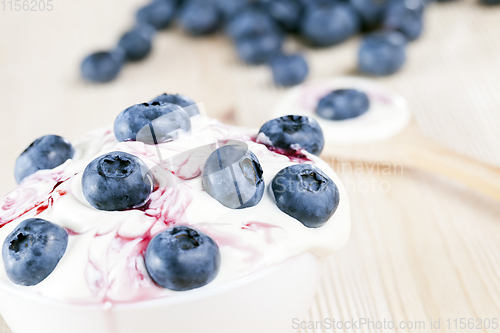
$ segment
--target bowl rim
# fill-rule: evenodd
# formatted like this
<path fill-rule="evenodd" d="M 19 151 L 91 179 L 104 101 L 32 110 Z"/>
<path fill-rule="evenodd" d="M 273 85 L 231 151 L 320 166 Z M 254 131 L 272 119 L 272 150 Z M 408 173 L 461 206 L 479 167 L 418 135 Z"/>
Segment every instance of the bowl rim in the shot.
<path fill-rule="evenodd" d="M 22 286 L 13 285 L 10 281 L 0 280 L 0 290 L 26 300 L 52 306 L 78 309 L 105 310 L 110 309 L 117 310 L 140 309 L 174 305 L 187 303 L 215 296 L 229 292 L 235 289 L 243 287 L 251 283 L 267 277 L 279 270 L 306 257 L 319 263 L 324 261 L 310 252 L 305 252 L 289 258 L 281 262 L 261 269 L 237 279 L 213 287 L 207 286 L 192 290 L 179 292 L 174 295 L 137 301 L 121 302 L 80 303 L 72 301 L 66 301 L 53 299 L 37 294 L 22 290 Z"/>

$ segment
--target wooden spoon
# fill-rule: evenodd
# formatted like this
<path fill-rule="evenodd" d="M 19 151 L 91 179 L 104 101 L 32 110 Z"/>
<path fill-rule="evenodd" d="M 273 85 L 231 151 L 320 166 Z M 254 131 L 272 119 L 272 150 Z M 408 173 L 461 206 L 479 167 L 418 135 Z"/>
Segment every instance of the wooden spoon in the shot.
<path fill-rule="evenodd" d="M 418 169 L 441 175 L 457 180 L 470 187 L 500 202 L 500 168 L 484 164 L 476 160 L 454 152 L 430 139 L 423 136 L 415 120 L 412 120 L 407 128 L 401 133 L 390 139 L 374 143 L 351 145 L 342 145 L 328 144 L 323 152 L 322 157 L 326 159 L 333 157 L 340 160 L 367 163 L 388 163 L 393 165 L 399 163 L 407 167 Z"/>
<path fill-rule="evenodd" d="M 329 91 L 341 88 L 356 88 L 366 91 L 370 98 L 384 97 L 389 103 L 392 113 L 383 111 L 384 106 L 378 103 L 379 119 L 383 125 L 383 117 L 398 115 L 394 107 L 400 108 L 403 115 L 407 111 L 408 117 L 406 123 L 403 117 L 397 130 L 393 130 L 387 139 L 383 140 L 373 137 L 373 140 L 360 140 L 360 142 L 342 142 L 342 136 L 336 137 L 325 133 L 325 148 L 321 157 L 327 160 L 333 158 L 341 161 L 360 162 L 369 164 L 400 163 L 406 167 L 419 169 L 438 174 L 457 180 L 478 191 L 500 202 L 500 168 L 488 165 L 454 152 L 426 137 L 422 134 L 415 120 L 411 118 L 411 114 L 406 107 L 406 103 L 401 101 L 401 97 L 374 82 L 363 78 L 345 77 L 311 82 L 295 88 L 288 92 L 276 108 L 273 116 L 277 117 L 285 113 L 306 115 L 315 117 L 327 130 L 337 133 L 344 130 L 342 122 L 335 122 L 334 127 L 330 126 L 325 119 L 318 119 L 314 111 L 315 106 L 322 96 L 322 91 Z M 366 130 L 371 128 L 370 117 L 359 120 L 360 127 L 352 121 L 346 134 L 352 134 L 354 130 L 361 136 L 366 134 Z"/>

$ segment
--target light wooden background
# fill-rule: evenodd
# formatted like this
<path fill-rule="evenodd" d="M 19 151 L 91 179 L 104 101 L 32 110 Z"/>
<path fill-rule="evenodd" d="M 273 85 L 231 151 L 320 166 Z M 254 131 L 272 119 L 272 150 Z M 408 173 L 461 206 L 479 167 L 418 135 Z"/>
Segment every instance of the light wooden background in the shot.
<path fill-rule="evenodd" d="M 209 114 L 230 122 L 254 126 L 260 126 L 285 89 L 274 88 L 266 67 L 248 67 L 239 63 L 228 41 L 220 36 L 192 40 L 176 29 L 158 35 L 152 56 L 145 62 L 127 66 L 118 80 L 111 84 L 95 86 L 80 82 L 78 75 L 79 60 L 90 50 L 109 47 L 131 23 L 134 11 L 143 0 L 54 0 L 54 12 L 12 12 L 0 10 L 0 123 L 0 195 L 15 187 L 13 168 L 16 156 L 35 138 L 52 132 L 75 140 L 90 129 L 112 123 L 117 113 L 132 104 L 145 101 L 162 92 L 183 92 L 206 104 Z M 353 219 L 352 236 L 347 246 L 330 260 L 320 291 L 307 320 L 317 321 L 326 318 L 383 321 L 425 321 L 425 330 L 380 329 L 364 326 L 358 329 L 306 329 L 301 332 L 478 332 L 486 329 L 448 329 L 446 319 L 500 318 L 500 204 L 472 192 L 461 185 L 433 175 L 406 168 L 402 171 L 358 172 L 339 172 L 350 193 Z M 392 77 L 379 80 L 396 90 L 408 99 L 417 120 L 425 134 L 455 150 L 491 164 L 500 165 L 500 8 L 481 7 L 470 0 L 434 6 L 428 11 L 425 35 L 409 47 L 409 60 L 403 71 Z M 353 74 L 358 40 L 354 39 L 342 45 L 325 50 L 305 50 L 311 64 L 311 78 L 323 78 L 339 75 Z M 441 319 L 441 329 L 431 329 L 428 322 Z M 292 40 L 286 47 L 292 50 L 305 48 Z M 10 332 L 0 318 L 0 333 Z"/>

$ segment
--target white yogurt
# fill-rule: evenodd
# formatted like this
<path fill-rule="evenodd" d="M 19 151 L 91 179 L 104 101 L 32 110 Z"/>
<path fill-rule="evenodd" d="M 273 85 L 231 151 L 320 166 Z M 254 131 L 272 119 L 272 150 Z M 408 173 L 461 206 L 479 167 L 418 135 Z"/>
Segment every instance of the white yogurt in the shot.
<path fill-rule="evenodd" d="M 224 207 L 203 190 L 199 176 L 205 160 L 190 156 L 186 167 L 169 171 L 159 167 L 158 151 L 164 159 L 219 140 L 243 140 L 258 158 L 263 168 L 266 187 L 270 184 L 276 173 L 283 168 L 298 163 L 283 155 L 278 154 L 255 142 L 236 128 L 202 116 L 191 117 L 192 127 L 191 134 L 157 146 L 136 142 L 117 142 L 111 128 L 95 131 L 85 136 L 75 147 L 75 158 L 52 170 L 41 171 L 25 179 L 20 186 L 0 200 L 0 245 L 15 227 L 26 218 L 37 216 L 62 226 L 70 233 L 67 251 L 52 274 L 36 286 L 28 287 L 16 286 L 9 281 L 0 256 L 0 278 L 18 292 L 33 294 L 56 300 L 78 304 L 103 304 L 128 303 L 167 297 L 182 297 L 182 293 L 160 288 L 150 278 L 145 267 L 143 254 L 151 237 L 175 224 L 189 225 L 207 234 L 217 242 L 221 251 L 221 269 L 216 279 L 201 289 L 214 288 L 247 276 L 270 266 L 307 252 L 322 258 L 334 252 L 346 243 L 350 230 L 349 202 L 345 189 L 334 171 L 321 159 L 304 152 L 309 160 L 300 162 L 313 163 L 325 172 L 339 187 L 340 205 L 329 221 L 321 228 L 309 229 L 277 208 L 271 195 L 266 191 L 260 203 L 252 208 L 237 210 Z M 95 209 L 84 198 L 81 186 L 81 178 L 84 169 L 93 159 L 111 151 L 124 151 L 138 156 L 153 170 L 159 186 L 153 193 L 148 208 L 116 212 L 108 212 Z M 180 182 L 176 187 L 166 186 L 173 173 L 180 179 L 192 179 Z"/>
<path fill-rule="evenodd" d="M 374 142 L 390 138 L 402 131 L 408 124 L 411 118 L 411 113 L 405 99 L 387 88 L 367 79 L 352 77 L 340 77 L 332 79 L 308 82 L 292 89 L 285 94 L 272 113 L 273 118 L 288 115 L 305 115 L 314 117 L 323 130 L 326 144 L 358 144 Z M 334 90 L 347 88 L 357 89 L 366 93 L 370 102 L 370 107 L 368 111 L 359 117 L 338 121 L 331 120 L 320 117 L 315 111 L 319 100 Z"/>

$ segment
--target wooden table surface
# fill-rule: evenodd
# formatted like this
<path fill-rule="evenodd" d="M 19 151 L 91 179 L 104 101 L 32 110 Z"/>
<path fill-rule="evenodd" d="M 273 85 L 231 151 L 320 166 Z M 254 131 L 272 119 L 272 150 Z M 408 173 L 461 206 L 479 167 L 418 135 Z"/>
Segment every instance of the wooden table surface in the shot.
<path fill-rule="evenodd" d="M 348 245 L 329 260 L 321 288 L 306 320 L 315 322 L 331 318 L 341 322 L 354 321 L 354 329 L 305 328 L 301 332 L 496 332 L 500 331 L 476 327 L 480 320 L 500 318 L 500 204 L 478 194 L 458 183 L 417 170 L 351 168 L 340 162 L 335 165 L 349 192 L 353 219 L 352 235 Z M 53 12 L 13 12 L 0 10 L 0 156 L 0 195 L 15 187 L 13 168 L 16 157 L 36 137 L 50 133 L 62 135 L 74 141 L 90 129 L 111 123 L 119 112 L 132 104 L 145 101 L 163 92 L 179 92 L 187 94 L 204 103 L 209 114 L 229 122 L 253 126 L 260 126 L 285 90 L 273 87 L 267 67 L 246 67 L 239 62 L 229 42 L 220 36 L 192 40 L 177 29 L 158 34 L 153 53 L 147 61 L 127 66 L 116 82 L 96 86 L 83 83 L 77 74 L 80 59 L 91 50 L 109 47 L 132 22 L 133 13 L 143 0 L 55 0 Z M 427 14 L 425 35 L 410 46 L 408 63 L 399 74 L 378 80 L 406 96 L 423 133 L 451 149 L 500 167 L 500 7 L 482 7 L 470 0 L 454 3 L 432 5 Z M 353 74 L 359 39 L 355 38 L 339 46 L 323 50 L 310 50 L 294 40 L 287 44 L 287 49 L 304 51 L 310 61 L 311 79 Z M 459 326 L 461 317 L 475 322 L 474 328 L 455 329 L 455 320 Z M 0 318 L 0 333 L 10 332 Z M 431 319 L 440 322 L 440 328 L 430 326 Z"/>

